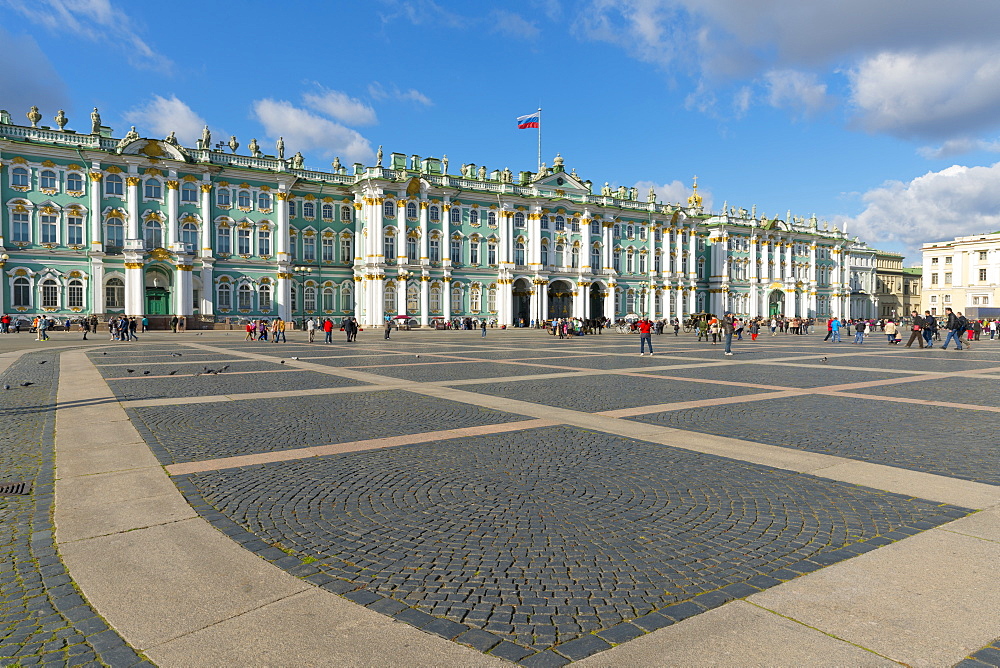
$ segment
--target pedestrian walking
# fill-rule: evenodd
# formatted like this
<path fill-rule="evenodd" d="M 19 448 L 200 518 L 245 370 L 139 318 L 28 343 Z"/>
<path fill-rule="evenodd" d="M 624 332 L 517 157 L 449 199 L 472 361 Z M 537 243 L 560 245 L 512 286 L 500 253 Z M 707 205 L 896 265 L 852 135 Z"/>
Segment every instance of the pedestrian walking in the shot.
<path fill-rule="evenodd" d="M 884 325 L 883 330 L 887 337 L 888 343 L 890 345 L 894 345 L 896 337 L 897 327 L 894 321 L 888 320 Z"/>
<path fill-rule="evenodd" d="M 963 317 L 961 318 L 954 313 L 952 308 L 946 306 L 946 321 L 945 328 L 949 331 L 941 347 L 942 350 L 946 350 L 948 346 L 949 341 L 954 340 L 956 350 L 963 350 L 961 338 L 961 334 L 965 331 L 966 324 Z"/>
<path fill-rule="evenodd" d="M 325 335 L 325 344 L 332 344 L 332 337 L 333 323 L 330 318 L 325 318 L 323 322 L 323 328 Z"/>
<path fill-rule="evenodd" d="M 650 321 L 647 317 L 644 317 L 636 323 L 639 332 L 640 348 L 640 356 L 645 355 L 645 348 L 648 344 L 649 350 L 649 355 L 653 356 L 653 350 L 651 336 L 652 323 Z"/>
<path fill-rule="evenodd" d="M 911 327 L 911 335 L 905 347 L 910 348 L 915 339 L 919 344 L 920 349 L 924 348 L 924 339 L 923 334 L 924 320 L 916 310 L 911 313 L 912 318 Z"/>
<path fill-rule="evenodd" d="M 929 310 L 924 312 L 924 323 L 923 336 L 925 343 L 925 347 L 929 348 L 933 348 L 932 340 L 939 337 L 937 335 L 938 325 L 936 320 Z"/>
<path fill-rule="evenodd" d="M 314 318 L 310 317 L 307 322 L 306 325 L 308 336 L 308 342 L 312 343 L 314 341 L 316 326 L 316 322 Z"/>
<path fill-rule="evenodd" d="M 840 332 L 841 328 L 841 321 L 837 318 L 832 318 L 830 324 L 831 342 L 835 342 L 837 343 L 841 342 L 841 336 Z"/>
<path fill-rule="evenodd" d="M 860 320 L 856 323 L 855 330 L 855 338 L 852 344 L 863 344 L 865 329 L 866 331 L 866 321 Z"/>
<path fill-rule="evenodd" d="M 391 321 L 387 318 L 384 324 L 384 336 L 385 340 L 390 340 L 391 326 Z"/>
<path fill-rule="evenodd" d="M 733 313 L 729 311 L 726 311 L 723 317 L 721 326 L 724 334 L 725 348 L 724 354 L 727 356 L 733 356 L 731 349 L 733 337 L 736 328 L 735 325 L 735 318 Z"/>
<path fill-rule="evenodd" d="M 481 334 L 481 338 L 485 338 L 487 333 L 487 324 L 485 319 L 483 319 L 480 323 Z M 562 336 L 559 338 L 563 338 Z M 562 331 L 564 330 L 559 330 Z"/>

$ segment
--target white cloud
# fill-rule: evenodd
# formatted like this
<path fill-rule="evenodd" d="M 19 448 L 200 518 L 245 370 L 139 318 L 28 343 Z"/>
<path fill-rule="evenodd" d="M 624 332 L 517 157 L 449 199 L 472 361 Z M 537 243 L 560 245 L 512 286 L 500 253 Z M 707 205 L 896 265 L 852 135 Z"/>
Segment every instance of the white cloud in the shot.
<path fill-rule="evenodd" d="M 854 104 L 860 109 L 862 122 L 868 129 L 897 135 L 946 137 L 957 129 L 964 131 L 977 130 L 995 125 L 1000 107 L 1000 46 L 990 48 L 951 47 L 930 52 L 883 52 L 862 60 L 850 75 Z"/>
<path fill-rule="evenodd" d="M 170 60 L 153 50 L 139 34 L 141 30 L 124 11 L 114 6 L 110 0 L 36 0 L 29 2 L 18 0 L 0 0 L 5 5 L 32 21 L 58 34 L 71 34 L 83 37 L 92 41 L 117 47 L 125 53 L 128 60 L 134 67 L 167 71 L 173 66 Z"/>
<path fill-rule="evenodd" d="M 303 100 L 307 106 L 349 125 L 372 125 L 378 122 L 374 109 L 368 105 L 339 91 L 326 89 L 322 89 L 317 93 L 308 93 L 303 96 Z"/>
<path fill-rule="evenodd" d="M 769 93 L 768 100 L 773 107 L 788 109 L 805 116 L 814 114 L 829 106 L 826 84 L 820 83 L 815 74 L 793 70 L 770 70 L 764 76 Z"/>
<path fill-rule="evenodd" d="M 175 131 L 181 143 L 186 146 L 194 146 L 207 122 L 182 101 L 173 94 L 170 98 L 154 95 L 150 101 L 144 105 L 126 112 L 123 117 L 128 122 L 151 131 L 155 137 L 164 137 Z"/>
<path fill-rule="evenodd" d="M 852 233 L 871 242 L 895 242 L 903 245 L 912 258 L 923 243 L 945 240 L 960 236 L 1000 230 L 1000 162 L 991 166 L 971 167 L 955 165 L 941 171 L 931 172 L 907 182 L 891 181 L 862 195 L 867 207 L 861 214 L 853 218 L 840 216 L 831 221 L 842 229 L 846 221 Z"/>
<path fill-rule="evenodd" d="M 30 35 L 12 35 L 0 26 L 0 44 L 4 45 L 0 50 L 0 92 L 3 98 L 2 103 L 12 115 L 14 122 L 23 125 L 27 123 L 23 115 L 33 105 L 38 106 L 43 114 L 53 117 L 58 109 L 70 107 L 67 87 L 46 55 Z M 90 120 L 82 118 L 78 127 L 89 133 Z M 46 126 L 52 123 L 42 121 Z"/>
<path fill-rule="evenodd" d="M 415 25 L 425 25 L 430 24 L 439 27 L 462 28 L 467 26 L 467 21 L 462 17 L 446 9 L 432 0 L 382 0 L 382 4 L 390 11 L 379 14 L 383 24 L 399 19 L 404 19 Z"/>
<path fill-rule="evenodd" d="M 494 31 L 506 36 L 519 39 L 533 40 L 539 36 L 540 32 L 537 25 L 525 19 L 519 15 L 505 10 L 494 10 L 489 18 Z"/>
<path fill-rule="evenodd" d="M 1000 153 L 1000 141 L 991 141 L 966 137 L 948 140 L 938 147 L 924 146 L 916 151 L 922 156 L 929 159 L 941 159 L 978 151 L 996 153 Z"/>
<path fill-rule="evenodd" d="M 370 160 L 375 156 L 369 141 L 356 131 L 306 110 L 295 106 L 288 101 L 269 99 L 255 100 L 253 106 L 255 115 L 271 139 L 283 136 L 289 153 L 300 151 L 306 154 L 314 151 L 326 158 L 339 156 L 347 162 L 362 162 Z"/>
<path fill-rule="evenodd" d="M 667 204 L 680 204 L 687 205 L 687 199 L 692 193 L 692 189 L 677 179 L 669 183 L 660 184 L 646 179 L 633 184 L 638 189 L 640 199 L 645 202 L 650 186 L 655 190 L 657 201 Z M 699 193 L 703 199 L 703 205 L 706 210 L 711 211 L 713 203 L 712 193 L 699 187 Z"/>
<path fill-rule="evenodd" d="M 376 81 L 369 84 L 368 89 L 369 96 L 375 100 L 391 100 L 410 101 L 425 106 L 433 106 L 432 100 L 416 89 L 411 89 L 404 91 L 394 84 L 390 84 L 388 87 L 384 86 L 379 82 Z"/>

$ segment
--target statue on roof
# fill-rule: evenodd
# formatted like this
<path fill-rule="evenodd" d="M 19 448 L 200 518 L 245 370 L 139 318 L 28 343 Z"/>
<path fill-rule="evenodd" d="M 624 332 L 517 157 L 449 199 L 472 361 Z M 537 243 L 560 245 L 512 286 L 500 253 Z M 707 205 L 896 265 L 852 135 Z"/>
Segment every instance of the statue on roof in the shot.
<path fill-rule="evenodd" d="M 92 124 L 91 134 L 97 135 L 100 134 L 100 130 L 102 121 L 97 107 L 95 106 L 92 111 L 90 116 Z"/>
<path fill-rule="evenodd" d="M 607 197 L 612 197 L 612 190 L 609 184 L 609 182 L 605 182 L 605 183 L 601 190 L 601 195 Z"/>
<path fill-rule="evenodd" d="M 513 183 L 513 175 L 511 171 L 508 167 L 506 167 L 501 174 L 501 181 L 505 183 Z"/>
<path fill-rule="evenodd" d="M 232 152 L 235 154 L 240 145 L 235 135 L 230 137 L 228 145 Z"/>
<path fill-rule="evenodd" d="M 285 148 L 285 144 L 283 140 L 283 137 L 279 136 L 279 138 L 276 143 L 277 155 L 280 160 L 284 159 Z"/>
<path fill-rule="evenodd" d="M 206 125 L 202 132 L 201 145 L 202 146 L 198 147 L 209 151 L 212 147 L 211 142 L 211 133 L 208 125 Z"/>
<path fill-rule="evenodd" d="M 42 116 L 39 110 L 38 106 L 33 105 L 30 109 L 26 114 L 26 116 L 31 123 L 31 128 L 38 128 L 37 123 L 41 120 Z"/>
<path fill-rule="evenodd" d="M 638 189 L 635 187 L 631 187 L 629 190 L 629 199 L 633 201 L 638 201 Z"/>
<path fill-rule="evenodd" d="M 647 201 L 650 203 L 656 203 L 656 194 L 654 188 L 650 185 L 647 196 Z"/>
<path fill-rule="evenodd" d="M 486 181 L 486 177 L 487 171 L 485 166 L 480 166 L 478 170 L 478 180 L 482 181 Z"/>
<path fill-rule="evenodd" d="M 135 126 L 132 126 L 130 130 L 126 134 L 119 142 L 116 148 L 120 151 L 127 145 L 135 140 L 139 139 L 139 135 L 136 131 Z"/>
<path fill-rule="evenodd" d="M 333 172 L 338 174 L 341 172 L 342 166 L 338 155 L 331 164 L 332 166 Z"/>
<path fill-rule="evenodd" d="M 536 177 L 536 180 L 544 177 L 548 175 L 548 170 L 546 166 L 546 163 L 542 162 Z"/>
<path fill-rule="evenodd" d="M 448 172 L 448 168 L 449 162 L 448 158 L 445 153 L 442 158 L 442 174 L 447 176 Z"/>
<path fill-rule="evenodd" d="M 379 145 L 376 156 L 376 166 L 381 167 L 383 159 L 383 146 Z"/>
<path fill-rule="evenodd" d="M 624 185 L 620 185 L 617 190 L 617 198 L 624 200 L 627 196 L 627 189 Z"/>
<path fill-rule="evenodd" d="M 251 142 L 249 143 L 248 147 L 253 157 L 258 158 L 262 156 L 262 152 L 260 151 L 260 147 L 258 143 L 256 138 L 252 138 Z"/>
<path fill-rule="evenodd" d="M 573 168 L 570 175 L 575 179 L 579 180 L 579 177 L 577 173 L 575 168 Z"/>
<path fill-rule="evenodd" d="M 164 142 L 178 147 L 179 144 L 175 131 L 172 131 L 164 140 Z"/>
<path fill-rule="evenodd" d="M 64 131 L 65 126 L 68 122 L 68 120 L 63 109 L 59 109 L 57 115 L 53 118 L 60 131 Z"/>
<path fill-rule="evenodd" d="M 301 152 L 297 152 L 291 159 L 292 163 L 292 168 L 300 170 L 303 169 L 304 163 L 304 157 Z"/>

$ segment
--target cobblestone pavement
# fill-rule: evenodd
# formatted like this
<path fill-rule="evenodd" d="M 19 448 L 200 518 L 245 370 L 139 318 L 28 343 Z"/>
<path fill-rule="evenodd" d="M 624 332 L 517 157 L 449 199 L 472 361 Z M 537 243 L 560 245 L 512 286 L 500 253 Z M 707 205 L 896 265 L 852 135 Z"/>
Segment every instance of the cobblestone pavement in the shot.
<path fill-rule="evenodd" d="M 570 659 L 595 643 L 605 647 L 769 586 L 964 515 L 967 510 L 569 427 L 552 427 L 509 435 L 448 440 L 428 445 L 191 475 L 189 484 L 210 505 L 255 537 L 260 554 L 311 560 L 311 580 L 403 619 L 443 626 L 452 638 L 476 628 L 494 635 L 492 642 L 514 661 L 552 648 Z"/>
<path fill-rule="evenodd" d="M 997 640 L 976 652 L 971 654 L 969 658 L 957 664 L 955 668 L 996 668 L 1000 667 L 1000 637 Z"/>
<path fill-rule="evenodd" d="M 279 399 L 254 399 L 241 402 L 126 408 L 134 424 L 163 464 L 201 460 L 390 436 L 428 431 L 523 420 L 522 416 L 401 391 L 381 391 L 349 394 L 297 397 L 293 400 Z"/>
<path fill-rule="evenodd" d="M 994 406 L 998 379 L 967 374 L 1000 367 L 1000 349 L 983 344 L 963 353 L 824 344 L 819 336 L 781 336 L 737 343 L 734 358 L 689 336 L 654 336 L 655 357 L 638 357 L 638 338 L 614 334 L 559 340 L 533 331 L 491 332 L 484 340 L 475 332 L 399 332 L 389 341 L 366 331 L 358 344 L 248 343 L 240 333 L 150 337 L 129 345 L 97 341 L 89 354 L 162 464 L 206 465 L 173 479 L 196 511 L 243 547 L 315 586 L 425 631 L 526 666 L 561 666 L 724 604 L 901 540 L 971 512 L 963 508 L 778 469 L 616 435 L 604 422 L 590 429 L 560 425 L 487 433 L 492 427 L 542 416 L 550 406 L 585 416 L 619 409 L 632 417 L 592 416 L 630 427 L 646 424 L 813 452 L 1000 486 L 1000 457 L 990 445 L 1000 412 L 933 405 L 927 401 Z M 129 665 L 142 660 L 87 606 L 61 566 L 51 540 L 51 413 L 56 377 L 0 394 L 0 410 L 20 409 L 8 430 L 43 440 L 0 452 L 3 470 L 37 478 L 34 500 L 0 496 L 0 528 L 11 547 L 0 568 L 0 658 L 12 638 L 35 654 L 51 651 L 50 663 Z M 52 371 L 36 354 L 17 361 L 3 377 Z M 362 451 L 296 458 L 295 449 L 334 444 Z M 257 454 L 263 463 L 211 471 L 220 458 Z M 997 647 L 984 647 L 961 665 L 989 665 Z M 459 428 L 480 434 L 461 438 L 417 435 Z M 231 365 L 223 375 L 191 377 L 204 365 Z M 769 388 L 790 387 L 797 396 L 766 397 Z M 220 395 L 227 399 L 190 404 L 190 397 Z M 662 411 L 663 403 L 703 403 Z M 389 446 L 351 443 L 393 438 Z M 906 382 L 927 371 L 940 378 Z M 252 398 L 258 391 L 287 395 Z"/>
<path fill-rule="evenodd" d="M 148 665 L 94 611 L 81 596 L 66 571 L 55 546 L 51 515 L 53 504 L 53 453 L 54 407 L 58 377 L 58 359 L 55 354 L 40 352 L 23 356 L 0 376 L 0 385 L 11 385 L 11 390 L 0 390 L 0 420 L 6 437 L 0 452 L 0 484 L 23 482 L 30 484 L 30 494 L 0 496 L 0 665 L 121 666 Z M 20 387 L 23 382 L 34 383 L 27 387 Z"/>
<path fill-rule="evenodd" d="M 703 407 L 634 416 L 627 419 L 687 430 L 734 437 L 766 444 L 830 454 L 897 467 L 1000 485 L 1000 451 L 986 434 L 996 434 L 1000 428 L 1000 413 L 918 404 L 868 401 L 834 396 L 807 395 L 766 400 L 753 403 Z"/>

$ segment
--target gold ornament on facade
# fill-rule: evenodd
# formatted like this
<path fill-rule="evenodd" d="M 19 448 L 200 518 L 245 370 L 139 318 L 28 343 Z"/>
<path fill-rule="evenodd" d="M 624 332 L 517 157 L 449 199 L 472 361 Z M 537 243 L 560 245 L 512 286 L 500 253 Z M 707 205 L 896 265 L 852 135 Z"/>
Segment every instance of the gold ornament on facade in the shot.
<path fill-rule="evenodd" d="M 183 271 L 192 271 L 193 269 L 193 265 L 187 265 L 177 264 L 179 265 L 175 265 L 178 270 Z"/>
<path fill-rule="evenodd" d="M 167 180 L 166 183 L 167 188 L 171 190 L 178 190 L 180 186 L 179 181 L 175 180 Z"/>
<path fill-rule="evenodd" d="M 149 255 L 151 259 L 158 261 L 169 261 L 173 259 L 173 255 L 169 250 L 159 247 L 149 251 Z"/>
<path fill-rule="evenodd" d="M 28 161 L 24 158 L 20 156 L 16 156 L 11 159 L 11 163 L 16 164 L 28 164 Z"/>
<path fill-rule="evenodd" d="M 131 187 L 136 187 L 140 185 L 141 181 L 141 177 L 132 176 L 128 176 L 130 177 L 126 177 L 126 184 Z"/>
<path fill-rule="evenodd" d="M 124 265 L 126 269 L 141 269 L 144 267 L 144 263 L 140 262 L 125 262 Z"/>
<path fill-rule="evenodd" d="M 163 174 L 159 169 L 150 167 L 150 168 L 145 169 L 143 173 L 148 176 L 159 176 Z"/>

